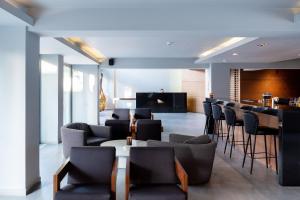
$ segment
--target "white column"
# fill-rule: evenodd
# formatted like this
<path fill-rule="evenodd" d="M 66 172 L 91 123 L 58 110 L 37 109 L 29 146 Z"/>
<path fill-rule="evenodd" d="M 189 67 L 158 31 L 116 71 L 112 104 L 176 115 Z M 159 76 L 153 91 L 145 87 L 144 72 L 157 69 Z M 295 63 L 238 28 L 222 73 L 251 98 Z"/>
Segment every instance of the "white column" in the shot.
<path fill-rule="evenodd" d="M 225 63 L 224 64 L 220 63 L 222 64 L 210 64 L 209 71 L 208 70 L 209 86 L 210 92 L 213 92 L 215 98 L 226 99 L 224 100 L 229 99 L 230 93 L 230 65 Z"/>
<path fill-rule="evenodd" d="M 60 129 L 63 124 L 63 66 L 64 68 L 63 56 L 59 55 L 41 55 L 41 143 L 54 144 L 58 144 L 61 140 Z"/>
<path fill-rule="evenodd" d="M 1 128 L 0 135 L 0 190 L 0 195 L 25 195 L 32 187 L 40 182 L 39 167 L 39 138 L 40 120 L 39 116 L 40 110 L 40 82 L 39 59 L 39 36 L 28 31 L 26 27 L 0 27 L 0 106 L 0 124 Z"/>

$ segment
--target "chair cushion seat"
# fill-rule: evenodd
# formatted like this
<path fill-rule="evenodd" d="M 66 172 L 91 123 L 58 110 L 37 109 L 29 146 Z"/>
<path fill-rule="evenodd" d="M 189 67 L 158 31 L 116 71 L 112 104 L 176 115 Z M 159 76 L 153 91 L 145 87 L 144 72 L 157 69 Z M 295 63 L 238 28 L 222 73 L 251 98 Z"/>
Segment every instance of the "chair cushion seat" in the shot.
<path fill-rule="evenodd" d="M 129 199 L 132 200 L 183 200 L 187 199 L 186 194 L 176 185 L 141 185 L 139 186 L 134 186 L 130 188 Z"/>
<path fill-rule="evenodd" d="M 93 137 L 88 137 L 86 141 L 87 145 L 90 146 L 98 146 L 103 142 L 107 141 L 109 139 L 100 137 L 95 137 L 91 136 Z"/>
<path fill-rule="evenodd" d="M 259 135 L 278 135 L 279 131 L 278 129 L 274 128 L 267 127 L 263 126 L 259 126 L 256 134 Z"/>
<path fill-rule="evenodd" d="M 55 200 L 88 200 L 111 200 L 110 185 L 106 185 L 94 184 L 92 185 L 68 185 L 64 187 L 59 191 L 55 194 Z"/>

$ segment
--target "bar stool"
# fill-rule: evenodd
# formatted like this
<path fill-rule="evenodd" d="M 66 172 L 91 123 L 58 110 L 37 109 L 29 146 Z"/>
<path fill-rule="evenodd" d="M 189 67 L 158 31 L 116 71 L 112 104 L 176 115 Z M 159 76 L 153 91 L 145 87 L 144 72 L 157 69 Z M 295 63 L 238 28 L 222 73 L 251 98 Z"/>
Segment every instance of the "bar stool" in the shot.
<path fill-rule="evenodd" d="M 223 127 L 223 123 L 221 122 L 225 120 L 225 116 L 223 112 L 222 113 L 222 109 L 221 106 L 216 103 L 214 104 L 212 104 L 212 115 L 215 122 L 214 130 L 214 133 L 218 134 L 217 135 L 217 142 L 220 136 L 220 131 L 221 133 L 222 140 L 223 140 L 224 134 Z M 213 138 L 214 140 L 214 135 L 216 134 L 213 134 Z"/>
<path fill-rule="evenodd" d="M 203 102 L 204 113 L 206 117 L 206 119 L 204 131 L 204 135 L 207 134 L 208 134 L 209 125 L 212 115 L 212 107 L 210 102 L 206 101 Z"/>
<path fill-rule="evenodd" d="M 224 108 L 225 119 L 227 124 L 228 134 L 226 140 L 224 151 L 224 155 L 226 152 L 227 144 L 230 143 L 231 143 L 230 154 L 230 159 L 232 155 L 232 148 L 236 146 L 237 145 L 243 145 L 244 152 L 245 150 L 245 143 L 244 134 L 244 130 L 243 128 L 244 124 L 243 120 L 237 119 L 235 110 L 230 107 L 226 106 Z M 241 127 L 242 129 L 242 141 L 240 140 L 236 140 L 235 137 L 235 127 Z M 230 130 L 232 130 L 232 137 L 230 140 Z"/>
<path fill-rule="evenodd" d="M 276 172 L 278 174 L 277 152 L 276 136 L 279 134 L 279 130 L 274 128 L 259 126 L 259 120 L 256 114 L 255 114 L 251 112 L 245 112 L 244 117 L 245 130 L 249 135 L 247 140 L 246 149 L 244 153 L 244 155 L 242 167 L 244 167 L 246 157 L 249 153 L 248 152 L 248 147 L 250 143 L 250 151 L 251 163 L 250 174 L 252 174 L 253 168 L 253 163 L 254 159 L 265 159 L 266 161 L 266 166 L 268 169 L 268 159 L 271 158 L 275 158 Z M 265 152 L 256 152 L 256 137 L 258 136 L 264 136 L 264 138 Z M 267 144 L 266 137 L 267 135 L 272 136 L 273 136 L 274 142 L 274 148 L 275 155 L 273 155 L 267 151 Z M 260 153 L 265 153 L 265 157 L 255 157 L 255 154 L 262 154 Z M 254 140 L 253 149 L 252 146 L 252 140 L 251 136 L 254 135 Z"/>

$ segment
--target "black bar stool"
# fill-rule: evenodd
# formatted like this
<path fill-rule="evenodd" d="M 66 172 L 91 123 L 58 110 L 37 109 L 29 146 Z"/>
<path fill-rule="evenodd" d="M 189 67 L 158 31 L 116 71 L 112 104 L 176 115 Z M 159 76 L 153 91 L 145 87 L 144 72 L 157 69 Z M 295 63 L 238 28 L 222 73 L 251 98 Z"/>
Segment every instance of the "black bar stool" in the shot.
<path fill-rule="evenodd" d="M 214 104 L 212 104 L 212 115 L 215 122 L 214 131 L 214 133 L 212 138 L 214 139 L 215 132 L 217 135 L 217 142 L 220 136 L 220 132 L 221 132 L 221 136 L 223 141 L 224 134 L 223 127 L 223 123 L 221 122 L 225 120 L 225 116 L 223 112 L 222 113 L 222 109 L 221 106 L 216 103 Z"/>
<path fill-rule="evenodd" d="M 242 167 L 244 167 L 246 157 L 249 153 L 248 152 L 248 147 L 250 143 L 250 149 L 251 165 L 250 174 L 252 174 L 253 168 L 253 163 L 254 159 L 265 159 L 266 161 L 266 166 L 268 169 L 268 159 L 271 158 L 275 158 L 276 172 L 278 174 L 277 152 L 276 136 L 279 134 L 279 130 L 274 128 L 259 126 L 259 120 L 256 114 L 255 114 L 251 112 L 245 112 L 244 115 L 245 132 L 249 134 L 247 141 L 246 148 L 244 155 Z M 264 138 L 265 152 L 256 152 L 256 137 L 258 136 L 264 136 Z M 268 153 L 267 148 L 267 142 L 266 137 L 267 135 L 272 136 L 273 136 L 274 142 L 274 148 L 275 155 Z M 255 157 L 255 154 L 262 154 L 260 153 L 265 153 L 265 157 Z M 254 135 L 254 140 L 253 149 L 252 147 L 252 135 Z"/>
<path fill-rule="evenodd" d="M 204 136 L 206 134 L 208 134 L 209 124 L 210 126 L 210 121 L 212 118 L 212 107 L 210 102 L 206 101 L 203 102 L 204 113 L 206 117 L 204 132 Z"/>
<path fill-rule="evenodd" d="M 243 127 L 244 125 L 243 120 L 237 119 L 236 117 L 236 113 L 234 109 L 230 107 L 226 106 L 224 108 L 225 119 L 227 124 L 228 134 L 226 140 L 224 151 L 224 155 L 226 152 L 227 144 L 229 143 L 231 144 L 230 153 L 230 159 L 232 155 L 232 148 L 236 146 L 234 145 L 243 145 L 244 152 L 245 150 L 245 146 L 244 131 Z M 238 140 L 235 139 L 235 127 L 241 127 L 242 129 L 242 141 Z M 230 140 L 230 130 L 232 130 L 232 137 Z"/>

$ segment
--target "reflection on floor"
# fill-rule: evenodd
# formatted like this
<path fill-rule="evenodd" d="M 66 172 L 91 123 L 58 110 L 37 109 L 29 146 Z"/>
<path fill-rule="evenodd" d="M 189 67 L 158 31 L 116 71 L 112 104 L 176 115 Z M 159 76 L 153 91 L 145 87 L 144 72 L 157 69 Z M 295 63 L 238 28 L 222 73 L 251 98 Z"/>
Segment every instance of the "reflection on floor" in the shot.
<path fill-rule="evenodd" d="M 211 180 L 207 185 L 195 186 L 189 188 L 189 199 L 194 200 L 228 200 L 270 200 L 281 200 L 285 199 L 292 200 L 300 200 L 300 187 L 281 187 L 277 182 L 277 177 L 274 172 L 258 163 L 255 163 L 253 176 L 249 174 L 249 163 L 247 163 L 245 168 L 241 168 L 242 156 L 238 151 L 234 151 L 232 159 L 229 159 L 229 154 L 223 155 L 223 143 L 220 139 L 215 160 L 213 172 Z M 40 189 L 25 197 L 0 197 L 0 200 L 52 200 L 52 176 L 60 164 L 63 160 L 62 155 L 62 149 L 61 145 L 47 145 L 42 147 L 41 148 L 40 158 L 42 184 Z M 178 133 L 190 135 L 200 135 L 203 133 L 204 121 L 204 116 L 200 114 L 190 113 L 185 114 L 155 114 L 155 118 L 162 119 L 164 128 L 163 139 L 166 140 L 169 133 Z M 124 182 L 122 182 L 124 175 L 124 171 L 119 170 L 118 179 L 118 200 L 124 199 Z M 101 122 L 103 122 L 106 117 L 110 116 L 110 112 L 103 115 L 101 113 Z"/>

